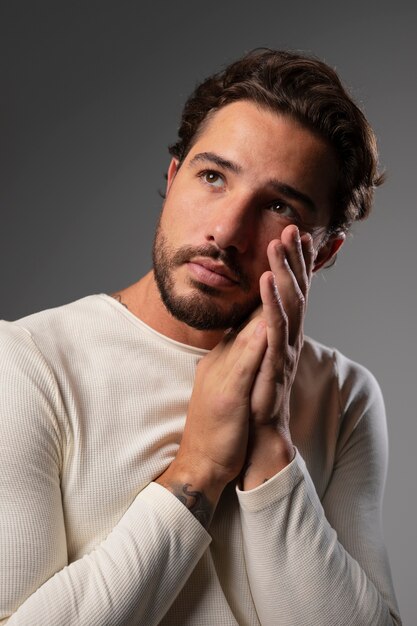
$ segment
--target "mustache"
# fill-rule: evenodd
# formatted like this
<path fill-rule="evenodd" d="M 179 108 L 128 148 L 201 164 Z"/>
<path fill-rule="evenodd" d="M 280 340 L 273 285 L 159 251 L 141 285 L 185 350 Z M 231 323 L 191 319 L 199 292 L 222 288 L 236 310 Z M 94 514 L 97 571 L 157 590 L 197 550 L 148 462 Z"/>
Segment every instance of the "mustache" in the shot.
<path fill-rule="evenodd" d="M 178 249 L 172 257 L 171 261 L 173 268 L 189 262 L 196 257 L 206 257 L 223 263 L 233 275 L 243 290 L 247 293 L 250 289 L 250 281 L 248 276 L 241 267 L 234 254 L 225 250 L 221 250 L 211 245 L 207 245 L 199 247 L 185 246 Z"/>

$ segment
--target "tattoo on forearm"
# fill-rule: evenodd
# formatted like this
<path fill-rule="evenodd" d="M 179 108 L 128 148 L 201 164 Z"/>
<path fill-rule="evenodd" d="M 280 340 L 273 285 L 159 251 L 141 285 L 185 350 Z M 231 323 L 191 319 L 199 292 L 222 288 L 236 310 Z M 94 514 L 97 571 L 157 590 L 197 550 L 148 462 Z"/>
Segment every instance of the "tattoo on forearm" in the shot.
<path fill-rule="evenodd" d="M 201 524 L 206 528 L 208 527 L 213 513 L 213 507 L 202 491 L 192 491 L 189 489 L 193 486 L 188 483 L 181 486 L 177 486 L 172 488 L 173 493 L 192 513 Z"/>
<path fill-rule="evenodd" d="M 111 298 L 112 297 L 115 299 L 127 309 L 128 309 L 128 306 L 122 301 L 121 296 L 120 294 L 116 293 L 115 294 L 111 294 Z"/>

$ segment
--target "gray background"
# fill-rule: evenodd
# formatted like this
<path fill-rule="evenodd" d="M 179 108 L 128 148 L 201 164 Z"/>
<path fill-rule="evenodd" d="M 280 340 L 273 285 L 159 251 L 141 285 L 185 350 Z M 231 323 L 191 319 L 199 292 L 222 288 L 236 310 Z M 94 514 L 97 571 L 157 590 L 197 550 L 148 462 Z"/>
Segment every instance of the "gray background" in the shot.
<path fill-rule="evenodd" d="M 366 112 L 379 137 L 382 163 L 389 173 L 388 183 L 377 193 L 374 214 L 366 223 L 355 228 L 335 267 L 316 277 L 311 297 L 306 331 L 314 337 L 340 349 L 372 370 L 382 385 L 388 410 L 391 457 L 384 512 L 384 528 L 396 589 L 405 625 L 417 625 L 416 456 L 416 291 L 414 246 L 417 229 L 415 190 L 415 157 L 417 104 L 415 66 L 417 51 L 413 3 L 305 1 L 284 2 L 239 0 L 141 3 L 129 1 L 37 1 L 2 0 L 0 5 L 1 127 L 0 317 L 11 319 L 95 292 L 110 292 L 134 281 L 149 268 L 151 243 L 168 161 L 167 144 L 174 141 L 182 103 L 197 81 L 255 46 L 285 47 L 313 52 L 337 68 Z"/>

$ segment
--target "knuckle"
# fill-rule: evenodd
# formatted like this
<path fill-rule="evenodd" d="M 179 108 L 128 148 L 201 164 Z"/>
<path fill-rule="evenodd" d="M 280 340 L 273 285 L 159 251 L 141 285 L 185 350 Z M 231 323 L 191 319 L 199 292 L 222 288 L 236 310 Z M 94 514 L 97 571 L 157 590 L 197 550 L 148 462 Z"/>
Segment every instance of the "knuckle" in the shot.
<path fill-rule="evenodd" d="M 240 350 L 244 348 L 247 344 L 248 340 L 247 333 L 244 333 L 245 329 L 239 333 L 236 337 L 236 338 L 234 342 L 235 347 Z"/>
<path fill-rule="evenodd" d="M 238 380 L 246 377 L 248 373 L 248 368 L 247 364 L 242 362 L 243 361 L 237 361 L 235 365 L 235 371 L 236 379 Z"/>

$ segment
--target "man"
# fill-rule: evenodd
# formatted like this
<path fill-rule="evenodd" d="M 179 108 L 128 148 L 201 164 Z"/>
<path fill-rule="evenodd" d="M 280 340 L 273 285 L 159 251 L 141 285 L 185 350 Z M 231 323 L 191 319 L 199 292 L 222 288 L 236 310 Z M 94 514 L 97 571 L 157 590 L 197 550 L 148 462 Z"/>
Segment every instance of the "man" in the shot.
<path fill-rule="evenodd" d="M 400 624 L 381 532 L 381 500 L 386 468 L 386 430 L 383 404 L 377 383 L 367 371 L 335 351 L 303 338 L 303 323 L 311 276 L 337 254 L 351 223 L 369 213 L 374 187 L 379 183 L 375 139 L 367 122 L 342 87 L 335 73 L 321 62 L 295 54 L 265 50 L 253 52 L 200 85 L 185 106 L 177 144 L 172 147 L 165 200 L 154 244 L 154 271 L 113 297 L 98 295 L 1 326 L 1 617 L 10 624 L 329 625 Z"/>

